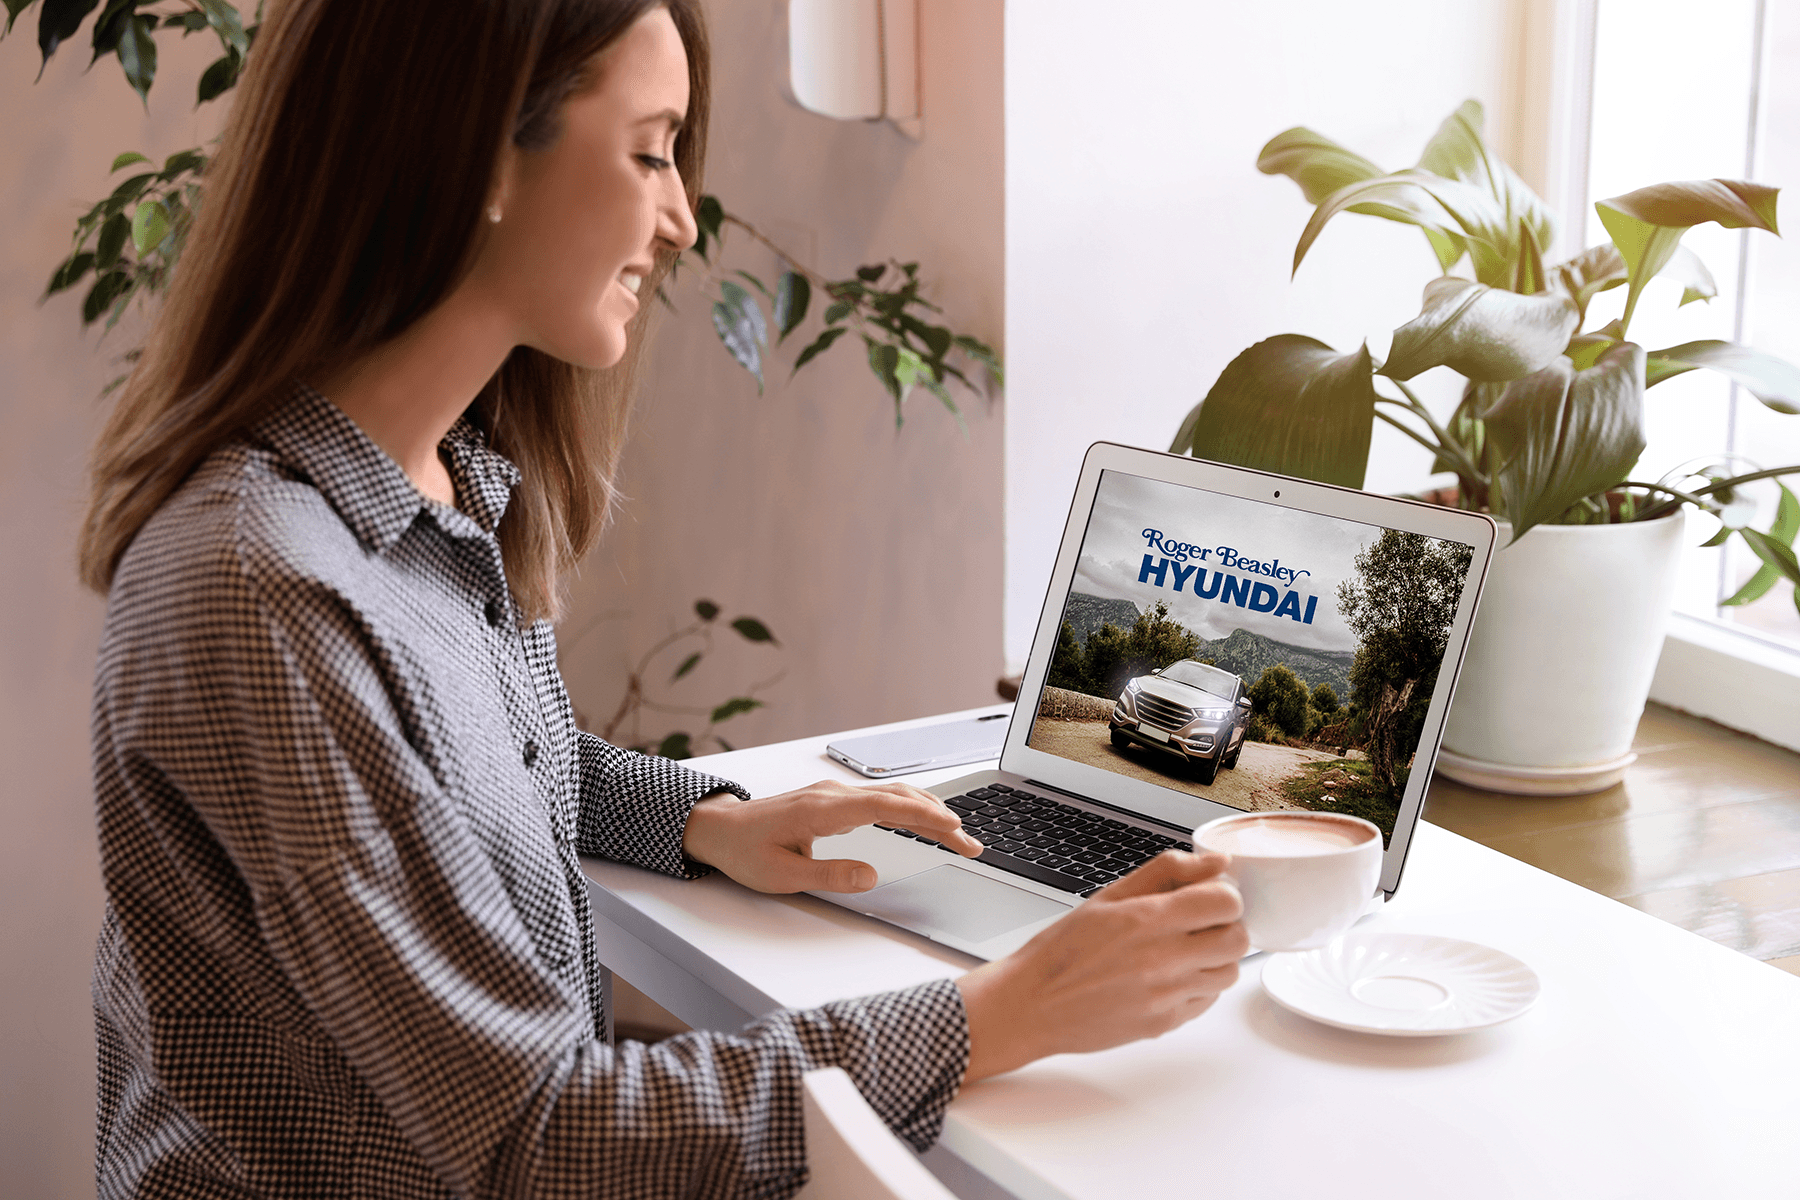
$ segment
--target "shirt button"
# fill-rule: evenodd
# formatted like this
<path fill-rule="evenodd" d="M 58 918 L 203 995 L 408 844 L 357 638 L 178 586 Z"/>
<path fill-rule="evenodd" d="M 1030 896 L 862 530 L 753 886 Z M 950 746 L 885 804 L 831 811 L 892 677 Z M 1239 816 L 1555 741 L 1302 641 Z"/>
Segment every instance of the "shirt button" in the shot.
<path fill-rule="evenodd" d="M 505 614 L 502 605 L 496 600 L 491 599 L 486 603 L 484 611 L 485 617 L 490 626 L 497 628 L 502 624 Z"/>
<path fill-rule="evenodd" d="M 523 761 L 525 766 L 528 770 L 534 766 L 539 754 L 538 744 L 534 741 L 528 741 L 523 748 Z"/>

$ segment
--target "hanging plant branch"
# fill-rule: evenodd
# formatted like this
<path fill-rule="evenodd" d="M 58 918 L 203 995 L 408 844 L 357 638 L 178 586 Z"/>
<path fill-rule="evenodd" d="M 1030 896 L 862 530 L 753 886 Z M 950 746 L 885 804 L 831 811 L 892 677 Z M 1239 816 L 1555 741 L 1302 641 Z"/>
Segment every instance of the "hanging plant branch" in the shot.
<path fill-rule="evenodd" d="M 652 666 L 678 646 L 685 651 L 666 681 L 670 686 L 688 675 L 713 651 L 720 607 L 704 598 L 693 605 L 697 620 L 674 631 L 650 648 L 628 674 L 625 695 L 600 734 L 606 742 L 680 761 L 698 754 L 709 741 L 726 752 L 734 748 L 717 733 L 717 726 L 733 717 L 766 706 L 759 694 L 779 682 L 786 674 L 782 671 L 713 706 L 679 706 L 652 698 Z M 688 717 L 707 718 L 698 733 L 683 728 L 668 733 L 652 744 L 641 735 L 641 716 L 646 712 Z M 781 645 L 765 624 L 753 616 L 738 616 L 728 626 L 744 640 L 777 648 Z"/>
<path fill-rule="evenodd" d="M 973 392 L 987 394 L 1003 384 L 1003 366 L 989 344 L 936 322 L 942 310 L 920 296 L 919 264 L 894 261 L 860 266 L 852 277 L 832 281 L 790 253 L 748 221 L 724 209 L 715 196 L 706 195 L 697 206 L 698 239 L 691 253 L 705 265 L 707 281 L 718 290 L 711 314 L 718 337 L 732 357 L 754 377 L 762 391 L 771 329 L 779 346 L 805 322 L 814 296 L 825 298 L 820 330 L 797 354 L 790 377 L 852 333 L 862 342 L 871 372 L 893 403 L 897 427 L 903 423 L 903 403 L 915 387 L 929 391 L 962 423 L 962 415 L 949 388 L 952 381 Z M 730 272 L 751 288 L 719 275 L 718 262 L 726 226 L 735 227 L 776 255 L 783 267 L 773 289 L 747 270 Z"/>

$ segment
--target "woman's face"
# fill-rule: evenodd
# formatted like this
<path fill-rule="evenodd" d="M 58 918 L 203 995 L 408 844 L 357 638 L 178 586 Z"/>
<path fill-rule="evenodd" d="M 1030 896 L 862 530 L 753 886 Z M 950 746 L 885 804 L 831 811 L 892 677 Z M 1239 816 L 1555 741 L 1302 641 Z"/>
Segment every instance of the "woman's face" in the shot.
<path fill-rule="evenodd" d="M 651 9 L 597 58 L 593 83 L 570 97 L 560 109 L 560 134 L 550 148 L 538 151 L 507 149 L 493 202 L 502 216 L 478 255 L 471 281 L 497 304 L 517 342 L 584 368 L 612 366 L 625 355 L 627 323 L 650 295 L 638 293 L 660 249 L 684 249 L 693 243 L 697 233 L 681 180 L 673 164 L 674 143 L 689 102 L 688 61 L 680 36 L 666 9 Z"/>

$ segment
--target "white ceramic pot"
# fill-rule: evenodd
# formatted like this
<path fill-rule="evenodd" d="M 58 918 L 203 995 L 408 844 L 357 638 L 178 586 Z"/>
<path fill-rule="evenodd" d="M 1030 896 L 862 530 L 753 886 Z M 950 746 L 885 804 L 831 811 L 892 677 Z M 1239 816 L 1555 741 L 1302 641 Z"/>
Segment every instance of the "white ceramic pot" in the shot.
<path fill-rule="evenodd" d="M 1538 525 L 1510 546 L 1511 526 L 1501 520 L 1498 544 L 1446 725 L 1437 770 L 1449 777 L 1481 788 L 1517 794 L 1558 795 L 1597 791 L 1616 783 L 1635 757 L 1630 748 L 1658 660 L 1672 600 L 1685 523 L 1680 512 L 1656 521 L 1602 526 Z"/>

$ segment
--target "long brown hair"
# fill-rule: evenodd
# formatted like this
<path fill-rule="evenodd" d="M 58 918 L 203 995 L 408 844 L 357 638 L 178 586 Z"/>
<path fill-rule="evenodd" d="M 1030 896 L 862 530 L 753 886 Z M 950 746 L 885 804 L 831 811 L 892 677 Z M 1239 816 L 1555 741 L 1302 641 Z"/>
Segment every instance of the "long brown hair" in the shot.
<path fill-rule="evenodd" d="M 397 335 L 447 297 L 471 265 L 501 148 L 507 139 L 529 151 L 555 142 L 561 103 L 584 84 L 592 58 L 653 7 L 668 8 L 686 47 L 691 103 L 674 152 L 691 204 L 698 200 L 709 106 L 709 54 L 699 0 L 475 0 L 451 6 L 395 0 L 285 0 L 274 5 L 245 70 L 186 250 L 140 360 L 96 446 L 91 501 L 79 548 L 83 582 L 104 593 L 137 531 L 205 458 L 283 400 L 295 378 L 318 378 Z M 553 617 L 560 611 L 559 580 L 599 536 L 610 507 L 636 363 L 652 307 L 646 304 L 630 326 L 627 360 L 605 372 L 577 368 L 526 347 L 515 349 L 472 406 L 492 445 L 520 466 L 523 476 L 498 530 L 510 584 L 528 618 Z M 667 255 L 644 294 L 668 268 Z"/>

